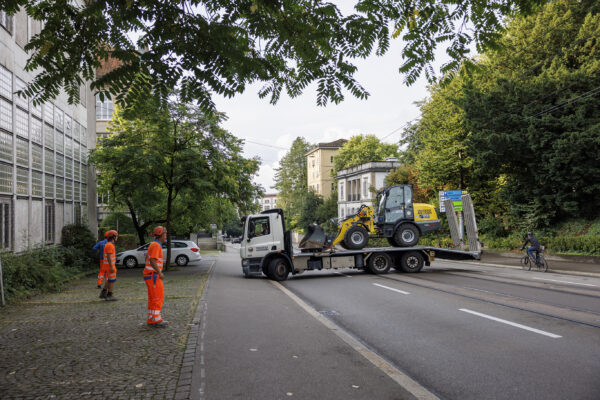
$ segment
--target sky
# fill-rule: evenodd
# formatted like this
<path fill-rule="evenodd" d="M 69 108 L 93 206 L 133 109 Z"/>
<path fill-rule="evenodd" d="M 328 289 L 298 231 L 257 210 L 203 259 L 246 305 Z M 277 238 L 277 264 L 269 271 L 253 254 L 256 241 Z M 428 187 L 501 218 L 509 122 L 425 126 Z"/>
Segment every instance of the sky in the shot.
<path fill-rule="evenodd" d="M 277 105 L 271 105 L 268 98 L 260 99 L 257 95 L 262 84 L 249 85 L 245 92 L 231 99 L 215 96 L 213 99 L 218 110 L 227 114 L 228 120 L 223 123 L 223 127 L 236 136 L 245 140 L 244 153 L 247 157 L 259 156 L 262 162 L 255 183 L 260 184 L 267 193 L 276 193 L 274 187 L 274 175 L 280 159 L 286 154 L 295 138 L 302 136 L 311 144 L 332 141 L 341 138 L 348 139 L 357 134 L 373 134 L 387 143 L 397 143 L 406 124 L 419 117 L 420 113 L 416 102 L 424 100 L 428 96 L 426 80 L 423 76 L 411 86 L 406 86 L 403 82 L 404 76 L 397 71 L 403 62 L 401 54 L 402 44 L 401 39 L 392 39 L 388 52 L 382 57 L 372 56 L 364 60 L 354 60 L 359 70 L 354 74 L 358 81 L 370 94 L 367 100 L 356 99 L 350 92 L 345 92 L 345 100 L 339 104 L 329 104 L 324 107 L 316 105 L 316 84 L 309 86 L 301 96 L 292 99 L 283 93 Z M 448 59 L 443 50 L 438 50 L 435 64 L 436 70 Z M 341 7 L 343 12 L 349 10 Z"/>

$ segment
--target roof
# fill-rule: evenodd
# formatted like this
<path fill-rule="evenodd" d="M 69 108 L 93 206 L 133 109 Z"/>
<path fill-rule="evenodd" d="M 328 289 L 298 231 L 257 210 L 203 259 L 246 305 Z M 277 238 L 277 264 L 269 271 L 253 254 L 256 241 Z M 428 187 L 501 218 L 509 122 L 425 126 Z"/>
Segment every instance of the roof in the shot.
<path fill-rule="evenodd" d="M 345 139 L 338 139 L 332 142 L 320 143 L 319 143 L 309 150 L 305 155 L 305 156 L 319 149 L 338 149 L 342 147 L 349 140 Z"/>

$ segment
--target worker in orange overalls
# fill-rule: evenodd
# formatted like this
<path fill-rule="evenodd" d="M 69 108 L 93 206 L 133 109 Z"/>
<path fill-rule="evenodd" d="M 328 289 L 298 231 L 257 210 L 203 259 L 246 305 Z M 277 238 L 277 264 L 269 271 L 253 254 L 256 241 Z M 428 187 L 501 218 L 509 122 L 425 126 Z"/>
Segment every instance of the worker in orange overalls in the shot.
<path fill-rule="evenodd" d="M 100 269 L 97 278 L 97 285 L 98 289 L 102 288 L 105 276 L 109 273 L 104 267 L 104 256 L 103 254 L 104 248 L 107 242 L 108 231 L 104 233 L 105 239 L 100 241 L 95 244 L 92 250 L 99 253 L 99 259 Z"/>
<path fill-rule="evenodd" d="M 162 244 L 166 241 L 167 235 L 167 231 L 163 226 L 158 226 L 153 230 L 152 235 L 156 238 L 148 247 L 143 274 L 143 277 L 148 289 L 148 314 L 147 323 L 149 327 L 159 328 L 167 326 L 167 321 L 163 320 L 161 314 L 164 298 L 164 287 L 163 282 L 164 276 L 162 272 L 163 266 L 163 257 Z"/>
<path fill-rule="evenodd" d="M 119 236 L 116 230 L 109 230 L 106 234 L 107 242 L 104 248 L 103 267 L 107 273 L 107 281 L 99 297 L 109 301 L 114 301 L 118 300 L 113 296 L 113 291 L 116 280 L 117 273 L 116 264 L 116 249 L 114 244 Z"/>

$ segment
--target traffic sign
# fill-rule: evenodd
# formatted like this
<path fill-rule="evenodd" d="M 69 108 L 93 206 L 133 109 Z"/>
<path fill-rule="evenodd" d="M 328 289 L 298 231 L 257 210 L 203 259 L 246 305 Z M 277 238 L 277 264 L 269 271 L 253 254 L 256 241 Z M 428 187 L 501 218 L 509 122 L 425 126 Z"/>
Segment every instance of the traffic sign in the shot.
<path fill-rule="evenodd" d="M 448 199 L 452 200 L 454 207 L 455 211 L 463 211 L 462 198 L 462 190 L 449 190 L 447 191 L 439 191 L 440 209 L 441 212 L 446 212 L 444 201 Z"/>

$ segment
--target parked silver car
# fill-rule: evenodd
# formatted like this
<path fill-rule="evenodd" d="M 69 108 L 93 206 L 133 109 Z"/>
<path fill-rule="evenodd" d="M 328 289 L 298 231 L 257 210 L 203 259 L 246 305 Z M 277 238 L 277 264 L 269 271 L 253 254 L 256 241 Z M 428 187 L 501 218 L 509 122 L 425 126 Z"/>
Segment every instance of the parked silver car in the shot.
<path fill-rule="evenodd" d="M 172 251 L 171 254 L 171 263 L 174 263 L 180 266 L 184 266 L 189 263 L 198 262 L 201 260 L 200 250 L 198 245 L 192 241 L 173 240 L 171 244 Z M 127 268 L 134 268 L 138 266 L 144 266 L 147 250 L 150 244 L 148 243 L 138 248 L 117 253 L 116 258 L 116 264 L 125 266 Z M 166 262 L 167 252 L 166 243 L 162 244 L 163 250 L 163 255 Z"/>

